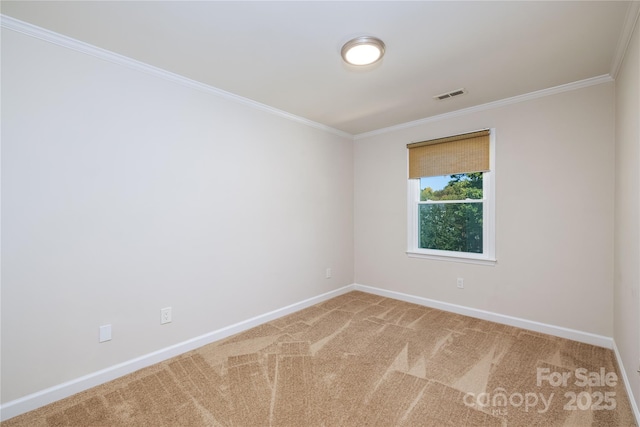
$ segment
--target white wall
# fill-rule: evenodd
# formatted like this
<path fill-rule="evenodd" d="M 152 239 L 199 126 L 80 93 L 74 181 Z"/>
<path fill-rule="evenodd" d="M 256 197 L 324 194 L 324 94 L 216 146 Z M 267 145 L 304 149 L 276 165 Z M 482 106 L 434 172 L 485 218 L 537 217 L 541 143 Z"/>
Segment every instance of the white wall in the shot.
<path fill-rule="evenodd" d="M 355 144 L 355 279 L 357 283 L 605 336 L 612 336 L 614 148 L 614 84 L 610 82 L 505 106 L 456 116 L 358 139 Z M 477 130 L 482 128 L 496 128 L 496 244 L 497 266 L 488 266 L 410 258 L 405 253 L 407 246 L 407 143 Z M 456 277 L 465 278 L 465 290 L 456 288 Z"/>
<path fill-rule="evenodd" d="M 352 140 L 295 121 L 8 30 L 2 33 L 2 402 L 6 402 L 345 285 L 353 282 L 353 149 Z M 98 326 L 109 323 L 113 326 L 113 341 L 98 345 Z M 173 323 L 160 326 L 161 307 L 173 306 Z M 325 280 L 325 267 L 332 267 L 334 277 Z"/>
<path fill-rule="evenodd" d="M 615 169 L 616 173 L 615 214 L 615 271 L 614 294 L 614 337 L 638 407 L 640 407 L 640 376 L 636 372 L 640 364 L 640 172 L 640 34 L 640 29 L 637 24 L 616 81 L 616 156 Z"/>

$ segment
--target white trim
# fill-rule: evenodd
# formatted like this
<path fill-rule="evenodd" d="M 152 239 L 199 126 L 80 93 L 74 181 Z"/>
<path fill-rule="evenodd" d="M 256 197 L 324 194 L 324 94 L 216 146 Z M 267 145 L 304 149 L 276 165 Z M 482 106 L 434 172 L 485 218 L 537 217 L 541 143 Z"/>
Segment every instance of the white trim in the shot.
<path fill-rule="evenodd" d="M 340 288 L 229 326 L 177 344 L 43 390 L 6 403 L 0 406 L 0 421 L 3 421 L 96 386 L 208 344 L 260 325 L 264 323 L 355 290 L 382 296 L 463 315 L 573 340 L 614 350 L 636 417 L 640 419 L 618 351 L 612 338 L 496 313 L 387 290 L 354 283 Z"/>
<path fill-rule="evenodd" d="M 418 237 L 419 233 L 418 224 L 419 222 L 418 211 L 416 207 L 419 201 L 420 187 L 420 180 L 409 178 L 407 184 L 407 217 L 408 215 L 407 224 L 407 253 L 411 253 L 414 249 L 418 247 Z M 407 157 L 409 157 L 409 150 L 407 150 Z"/>
<path fill-rule="evenodd" d="M 633 394 L 633 391 L 630 385 L 630 380 L 627 374 L 620 354 L 614 340 L 613 343 L 613 349 L 617 362 L 619 370 L 623 380 L 630 404 L 632 410 L 635 416 L 636 424 L 640 425 L 640 411 L 637 404 Z"/>
<path fill-rule="evenodd" d="M 337 129 L 275 108 L 205 84 L 124 56 L 16 19 L 0 13 L 0 27 L 8 29 L 120 65 L 153 75 L 175 83 L 247 105 L 293 121 L 349 139 L 356 140 L 451 118 L 474 113 L 569 91 L 613 81 L 612 75 L 603 75 L 545 89 L 438 115 L 354 135 Z M 617 73 L 623 57 L 617 58 L 612 70 Z M 631 2 L 629 16 L 633 16 L 634 7 L 636 2 Z M 624 32 L 628 30 L 630 18 L 626 20 Z M 635 10 L 637 20 L 638 11 Z M 631 33 L 626 37 L 630 39 Z M 624 45 L 628 45 L 629 39 Z"/>
<path fill-rule="evenodd" d="M 420 205 L 431 205 L 450 204 L 471 203 L 483 203 L 486 201 L 483 199 L 466 199 L 462 200 L 456 199 L 454 200 L 434 200 L 418 201 L 417 204 Z"/>
<path fill-rule="evenodd" d="M 495 242 L 489 242 L 487 239 L 490 233 L 487 227 L 483 227 L 483 241 L 487 243 L 490 255 L 484 253 L 480 254 L 473 253 L 426 249 L 419 248 L 419 222 L 417 206 L 426 202 L 420 202 L 419 197 L 420 190 L 419 179 L 409 179 L 407 184 L 408 192 L 407 198 L 408 204 L 407 213 L 408 217 L 407 226 L 407 244 L 408 248 L 406 253 L 409 257 L 454 262 L 467 263 L 483 265 L 496 265 L 495 253 L 491 250 L 495 247 Z M 480 201 L 470 201 L 474 203 L 483 203 L 483 216 L 492 216 L 486 211 L 492 207 L 489 207 L 487 198 Z M 488 221 L 489 225 L 494 224 L 496 221 Z M 450 203 L 461 203 L 458 201 L 454 201 Z M 483 184 L 486 185 L 488 180 L 485 180 Z M 442 203 L 449 203 L 449 201 L 445 201 Z M 488 194 L 485 189 L 484 194 Z M 494 236 L 490 236 L 492 241 Z"/>
<path fill-rule="evenodd" d="M 255 108 L 275 115 L 296 122 L 352 140 L 354 135 L 342 131 L 258 102 L 188 78 L 101 48 L 16 19 L 0 13 L 0 26 L 44 41 L 132 69 L 142 72 L 203 92 Z"/>
<path fill-rule="evenodd" d="M 545 89 L 496 101 L 454 111 L 384 128 L 368 132 L 361 133 L 353 136 L 354 140 L 366 138 L 400 130 L 411 128 L 425 124 L 443 120 L 510 105 L 535 99 L 592 86 L 605 83 L 609 83 L 614 81 L 611 76 L 607 74 Z"/>
<path fill-rule="evenodd" d="M 270 321 L 322 302 L 353 290 L 353 285 L 349 285 L 287 306 L 211 332 L 156 351 L 60 384 L 0 405 L 0 421 L 3 421 L 96 386 L 195 349 L 238 333 L 242 332 Z"/>
<path fill-rule="evenodd" d="M 612 349 L 613 345 L 613 338 L 548 324 L 487 311 L 411 295 L 368 286 L 359 284 L 355 284 L 354 289 L 364 292 L 438 309 L 471 317 L 489 321 L 564 338 L 602 347 Z"/>
<path fill-rule="evenodd" d="M 258 102 L 150 65 L 87 43 L 80 41 L 5 15 L 0 14 L 0 27 L 15 31 L 48 42 L 139 71 L 147 73 L 184 86 L 227 99 L 324 131 L 353 140 L 357 140 L 398 130 L 410 128 L 429 123 L 513 104 L 591 86 L 614 81 L 611 75 L 603 75 L 545 89 L 442 114 L 354 135 L 340 130 L 275 108 Z M 629 42 L 632 33 L 633 25 L 638 18 L 638 2 L 631 2 L 624 29 L 622 34 L 627 34 L 627 41 L 622 35 L 612 69 L 612 73 L 617 73 L 623 58 L 624 51 Z"/>
<path fill-rule="evenodd" d="M 408 257 L 413 258 L 427 259 L 441 261 L 464 263 L 470 264 L 496 266 L 497 262 L 496 258 L 472 258 L 468 252 L 463 255 L 444 255 L 448 253 L 458 254 L 454 252 L 443 251 L 431 251 L 428 253 L 424 253 L 410 250 L 406 252 Z M 436 253 L 438 252 L 442 252 L 443 254 Z"/>
<path fill-rule="evenodd" d="M 490 128 L 489 160 L 490 164 L 489 170 L 483 174 L 483 198 L 479 200 L 428 201 L 424 202 L 420 201 L 420 179 L 408 179 L 407 214 L 408 221 L 407 226 L 407 244 L 408 248 L 406 252 L 409 257 L 454 262 L 467 263 L 492 266 L 496 264 L 495 219 L 496 208 L 495 183 L 495 158 L 496 128 Z M 417 207 L 422 204 L 437 204 L 462 203 L 483 203 L 483 253 L 459 252 L 419 248 L 419 216 Z M 409 150 L 407 150 L 407 165 L 409 162 Z"/>
<path fill-rule="evenodd" d="M 624 60 L 625 55 L 632 38 L 633 33 L 636 23 L 640 17 L 640 1 L 631 1 L 628 6 L 622 30 L 620 34 L 610 72 L 613 79 L 616 79 L 621 66 Z"/>
<path fill-rule="evenodd" d="M 485 233 L 483 237 L 487 243 L 487 250 L 488 260 L 495 262 L 497 257 L 496 252 L 496 216 L 497 212 L 496 207 L 497 194 L 496 193 L 496 175 L 497 171 L 496 160 L 496 128 L 490 128 L 490 144 L 489 148 L 490 172 L 483 177 L 483 182 L 487 187 L 483 191 L 488 191 L 491 197 L 486 202 L 483 229 Z"/>

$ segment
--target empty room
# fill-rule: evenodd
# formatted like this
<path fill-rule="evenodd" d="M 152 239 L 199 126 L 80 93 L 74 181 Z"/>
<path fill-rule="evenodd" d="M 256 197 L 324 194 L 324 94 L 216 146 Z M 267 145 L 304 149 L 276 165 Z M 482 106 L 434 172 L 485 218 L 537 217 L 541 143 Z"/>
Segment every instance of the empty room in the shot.
<path fill-rule="evenodd" d="M 4 426 L 639 426 L 640 414 L 640 1 L 1 1 L 1 201 L 0 424 Z"/>

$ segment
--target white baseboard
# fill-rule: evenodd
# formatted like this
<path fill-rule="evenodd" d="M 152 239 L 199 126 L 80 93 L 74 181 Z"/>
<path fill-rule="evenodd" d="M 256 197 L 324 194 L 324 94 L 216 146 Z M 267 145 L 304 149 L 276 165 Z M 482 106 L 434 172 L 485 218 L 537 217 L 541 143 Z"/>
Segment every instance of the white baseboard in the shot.
<path fill-rule="evenodd" d="M 213 342 L 217 341 L 260 325 L 267 322 L 303 309 L 348 292 L 354 290 L 354 285 L 349 285 L 290 305 L 217 330 L 174 345 L 72 380 L 40 391 L 6 403 L 0 406 L 0 422 L 54 402 L 136 371 L 163 361 Z"/>
<path fill-rule="evenodd" d="M 513 317 L 483 310 L 453 304 L 383 289 L 358 284 L 354 284 L 354 289 L 373 294 L 387 297 L 459 314 L 538 332 L 611 349 L 613 346 L 613 338 L 571 329 L 542 323 L 525 319 Z"/>
<path fill-rule="evenodd" d="M 628 397 L 630 402 L 631 407 L 636 419 L 636 423 L 640 425 L 640 411 L 637 403 L 634 397 L 633 390 L 631 389 L 629 376 L 628 378 L 626 371 L 622 362 L 621 356 L 615 343 L 613 340 L 613 350 L 616 357 L 617 363 L 620 370 L 620 373 L 623 379 Z"/>
<path fill-rule="evenodd" d="M 383 289 L 358 284 L 354 284 L 352 289 L 416 304 L 485 320 L 551 335 L 610 349 L 614 352 L 636 422 L 640 426 L 640 412 L 632 391 L 629 378 L 625 370 L 617 347 L 613 338 L 576 330 L 542 323 L 463 306 L 453 304 Z"/>
<path fill-rule="evenodd" d="M 0 405 L 0 420 L 3 421 L 96 386 L 176 356 L 249 329 L 354 290 L 382 296 L 472 317 L 569 339 L 611 349 L 615 352 L 636 418 L 640 420 L 640 416 L 629 385 L 629 381 L 612 338 L 500 314 L 411 295 L 358 284 L 352 284 L 343 287 L 223 328 L 177 344 L 58 385 Z"/>

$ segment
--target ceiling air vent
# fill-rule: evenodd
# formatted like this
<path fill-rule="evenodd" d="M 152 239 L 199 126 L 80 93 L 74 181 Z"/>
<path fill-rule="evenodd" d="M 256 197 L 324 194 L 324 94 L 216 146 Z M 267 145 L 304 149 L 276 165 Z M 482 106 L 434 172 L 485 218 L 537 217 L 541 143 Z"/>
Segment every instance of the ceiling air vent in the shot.
<path fill-rule="evenodd" d="M 466 92 L 464 88 L 461 88 L 456 90 L 442 94 L 433 97 L 434 99 L 439 100 L 443 100 L 457 96 L 465 94 Z"/>

